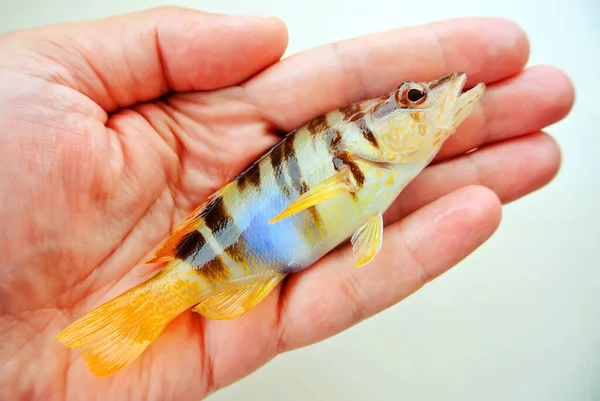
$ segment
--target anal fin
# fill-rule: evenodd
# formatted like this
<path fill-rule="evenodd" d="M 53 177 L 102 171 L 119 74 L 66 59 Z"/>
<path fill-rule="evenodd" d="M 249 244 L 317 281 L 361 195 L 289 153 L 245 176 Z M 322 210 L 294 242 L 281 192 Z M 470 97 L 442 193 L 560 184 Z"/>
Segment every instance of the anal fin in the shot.
<path fill-rule="evenodd" d="M 245 313 L 265 298 L 286 275 L 278 275 L 269 279 L 255 283 L 234 291 L 228 291 L 217 294 L 206 299 L 194 307 L 192 311 L 200 314 L 208 318 L 218 320 L 233 319 L 238 317 Z"/>
<path fill-rule="evenodd" d="M 369 263 L 375 256 L 381 248 L 383 236 L 383 218 L 381 213 L 371 219 L 357 230 L 353 235 L 351 239 L 351 242 L 356 261 L 355 260 L 354 270 Z"/>

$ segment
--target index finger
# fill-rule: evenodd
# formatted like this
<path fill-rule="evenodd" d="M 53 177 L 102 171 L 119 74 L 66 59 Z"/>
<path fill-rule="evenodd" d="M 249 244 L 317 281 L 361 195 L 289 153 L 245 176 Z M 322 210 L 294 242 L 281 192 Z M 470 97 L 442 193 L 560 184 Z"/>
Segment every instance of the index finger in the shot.
<path fill-rule="evenodd" d="M 491 83 L 516 74 L 524 68 L 529 54 L 528 40 L 522 30 L 510 21 L 493 18 L 468 18 L 452 20 L 369 35 L 323 46 L 296 54 L 272 66 L 245 84 L 246 93 L 252 103 L 280 129 L 289 130 L 325 112 L 357 101 L 382 95 L 392 90 L 405 80 L 425 81 L 453 72 L 464 71 L 468 74 L 467 86 L 480 82 Z"/>

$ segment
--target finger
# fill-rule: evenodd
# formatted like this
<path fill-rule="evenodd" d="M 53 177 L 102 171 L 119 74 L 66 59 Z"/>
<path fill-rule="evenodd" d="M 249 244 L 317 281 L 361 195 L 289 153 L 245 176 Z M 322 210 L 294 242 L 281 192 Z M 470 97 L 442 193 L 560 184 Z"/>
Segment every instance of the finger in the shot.
<path fill-rule="evenodd" d="M 386 223 L 394 222 L 435 200 L 463 187 L 471 185 L 479 185 L 487 187 L 496 193 L 501 202 L 506 204 L 537 190 L 548 184 L 558 174 L 561 158 L 560 150 L 554 139 L 545 133 L 539 132 L 507 141 L 491 145 L 455 159 L 428 167 L 405 189 L 384 215 Z"/>
<path fill-rule="evenodd" d="M 517 73 L 524 67 L 528 57 L 528 41 L 521 29 L 506 20 L 483 18 L 475 18 L 440 22 L 429 25 L 398 30 L 366 36 L 324 46 L 289 57 L 256 77 L 245 84 L 246 91 L 253 103 L 281 129 L 288 130 L 320 114 L 362 99 L 379 96 L 392 90 L 405 80 L 429 80 L 451 72 L 464 71 L 468 73 L 469 84 L 482 81 L 488 83 L 502 79 Z"/>
<path fill-rule="evenodd" d="M 275 18 L 248 16 L 225 16 L 172 7 L 167 7 L 89 22 L 53 26 L 33 31 L 27 35 L 32 48 L 54 62 L 54 69 L 48 64 L 46 68 L 53 80 L 59 75 L 61 82 L 82 92 L 108 111 L 157 98 L 171 90 L 175 91 L 210 90 L 240 83 L 278 60 L 283 53 L 287 44 L 287 33 L 284 24 Z M 56 66 L 61 66 L 56 75 Z"/>
<path fill-rule="evenodd" d="M 491 85 L 482 98 L 480 106 L 459 128 L 456 133 L 449 138 L 435 158 L 434 162 L 458 155 L 483 145 L 496 142 L 521 135 L 536 132 L 564 118 L 572 109 L 574 101 L 574 90 L 573 85 L 565 73 L 555 67 L 547 66 L 535 66 L 527 69 L 515 76 Z"/>
<path fill-rule="evenodd" d="M 280 350 L 284 351 L 317 342 L 337 333 L 382 310 L 395 304 L 450 268 L 472 252 L 493 234 L 499 223 L 501 212 L 501 205 L 492 191 L 483 187 L 473 186 L 461 189 L 440 199 L 409 216 L 404 221 L 389 226 L 385 229 L 382 249 L 370 264 L 353 272 L 351 249 L 347 246 L 325 257 L 317 266 L 297 275 L 291 276 L 283 290 L 280 317 Z"/>

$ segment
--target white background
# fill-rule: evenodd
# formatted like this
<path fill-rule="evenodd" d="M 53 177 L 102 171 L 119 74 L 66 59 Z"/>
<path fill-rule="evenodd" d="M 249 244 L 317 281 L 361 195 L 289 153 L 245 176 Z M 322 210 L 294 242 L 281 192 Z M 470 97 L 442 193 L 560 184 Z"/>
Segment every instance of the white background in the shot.
<path fill-rule="evenodd" d="M 530 64 L 553 64 L 565 70 L 575 82 L 577 96 L 575 108 L 565 121 L 550 128 L 563 150 L 563 166 L 557 178 L 548 187 L 505 208 L 501 227 L 492 239 L 460 265 L 403 302 L 373 318 L 320 344 L 282 355 L 251 376 L 210 397 L 214 400 L 378 400 L 577 401 L 600 400 L 600 160 L 600 80 L 600 0 L 486 0 L 391 1 L 309 0 L 289 2 L 273 0 L 204 0 L 200 1 L 176 1 L 169 4 L 231 14 L 271 14 L 284 19 L 291 33 L 288 54 L 329 42 L 383 30 L 463 16 L 498 16 L 511 18 L 524 27 L 532 43 Z M 0 0 L 0 32 L 55 22 L 89 19 L 165 5 L 158 0 Z"/>

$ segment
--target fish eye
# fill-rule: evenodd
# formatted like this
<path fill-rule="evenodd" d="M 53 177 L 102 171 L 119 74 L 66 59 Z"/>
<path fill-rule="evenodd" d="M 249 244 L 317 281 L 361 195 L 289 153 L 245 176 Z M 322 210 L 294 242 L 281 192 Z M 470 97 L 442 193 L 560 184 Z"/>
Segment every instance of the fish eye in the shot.
<path fill-rule="evenodd" d="M 422 99 L 425 95 L 425 93 L 423 90 L 416 88 L 412 88 L 408 90 L 406 95 L 407 99 L 411 102 L 417 102 Z"/>
<path fill-rule="evenodd" d="M 407 106 L 417 105 L 423 103 L 426 99 L 427 95 L 427 91 L 425 87 L 416 83 L 406 83 L 401 85 L 398 92 L 398 102 Z"/>

